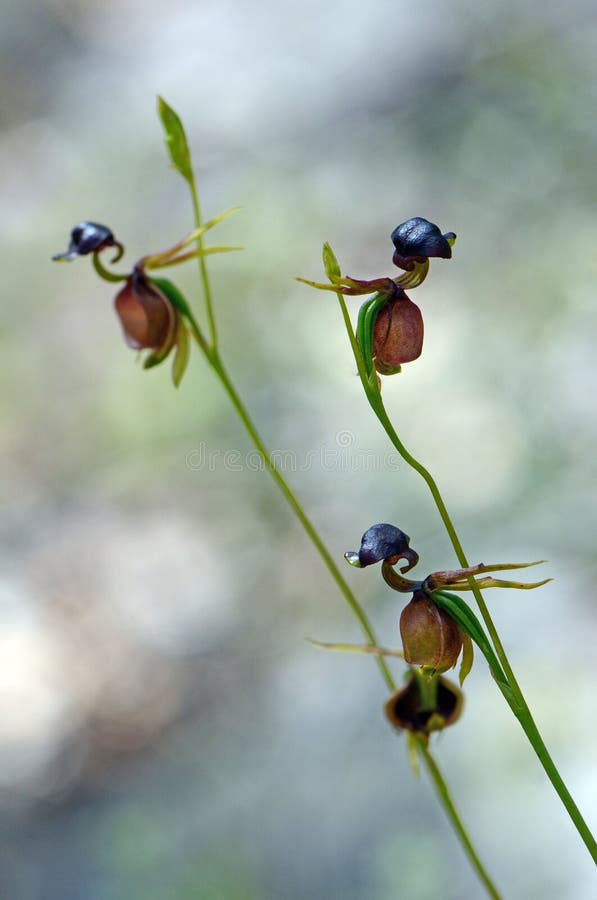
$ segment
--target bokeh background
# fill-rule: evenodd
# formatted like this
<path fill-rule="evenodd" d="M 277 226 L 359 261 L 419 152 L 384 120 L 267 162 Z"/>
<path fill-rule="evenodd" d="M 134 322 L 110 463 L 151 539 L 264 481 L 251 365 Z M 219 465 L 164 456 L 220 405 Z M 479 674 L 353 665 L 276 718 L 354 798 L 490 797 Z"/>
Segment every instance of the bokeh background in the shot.
<path fill-rule="evenodd" d="M 552 584 L 535 593 L 495 592 L 488 597 L 516 670 L 551 750 L 587 818 L 597 825 L 595 678 L 596 400 L 597 14 L 593 0 L 507 2 L 370 0 L 107 2 L 4 0 L 0 36 L 0 197 L 2 245 L 2 464 L 0 778 L 2 844 L 0 896 L 13 900 L 221 900 L 459 900 L 483 896 L 425 776 L 413 780 L 402 739 L 383 720 L 384 686 L 371 658 L 317 652 L 303 638 L 358 642 L 359 631 L 314 551 L 256 459 L 219 386 L 196 353 L 180 391 L 173 391 L 166 367 L 145 373 L 122 341 L 108 286 L 96 279 L 87 260 L 61 267 L 49 262 L 81 218 L 108 223 L 128 246 L 128 260 L 167 246 L 192 226 L 183 181 L 169 170 L 154 106 L 159 92 L 182 114 L 193 146 L 207 216 L 239 203 L 244 209 L 217 236 L 247 249 L 211 262 L 224 356 L 270 447 L 285 454 L 285 472 L 338 560 L 372 522 L 393 521 L 409 533 L 427 571 L 454 565 L 453 553 L 424 485 L 396 459 L 363 400 L 335 299 L 295 283 L 292 276 L 321 277 L 321 241 L 330 240 L 346 271 L 360 278 L 392 272 L 389 233 L 399 221 L 420 214 L 459 234 L 452 262 L 437 262 L 416 296 L 427 320 L 424 357 L 385 385 L 384 396 L 406 443 L 436 475 L 473 561 L 548 559 Z M 595 897 L 593 864 L 482 662 L 467 681 L 465 717 L 433 743 L 483 858 L 508 898 Z M 377 571 L 345 573 L 370 613 L 383 643 L 396 645 L 400 598 L 386 589 Z M 179 281 L 199 303 L 196 267 L 189 265 Z"/>

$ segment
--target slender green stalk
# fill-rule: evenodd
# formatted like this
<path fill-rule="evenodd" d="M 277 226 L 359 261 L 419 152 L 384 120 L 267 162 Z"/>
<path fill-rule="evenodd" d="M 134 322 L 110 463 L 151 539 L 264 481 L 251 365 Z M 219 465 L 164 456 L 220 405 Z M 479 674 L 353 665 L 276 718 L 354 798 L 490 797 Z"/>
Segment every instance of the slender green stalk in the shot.
<path fill-rule="evenodd" d="M 327 548 L 290 487 L 275 465 L 220 359 L 217 350 L 205 351 L 197 324 L 193 320 L 192 327 L 197 341 L 220 380 L 229 398 L 267 469 L 302 525 L 340 591 L 346 600 L 371 645 L 378 648 L 374 632 L 363 609 L 340 572 Z M 492 898 L 500 900 L 500 896 L 474 849 L 471 840 L 451 798 L 447 785 L 429 750 L 425 748 L 421 754 L 428 769 L 439 799 L 455 831 L 460 839 L 471 864 Z M 391 692 L 396 692 L 397 685 L 382 654 L 375 654 L 376 661 L 386 684 Z"/>
<path fill-rule="evenodd" d="M 377 641 L 370 623 L 364 611 L 342 575 L 333 558 L 292 490 L 274 463 L 267 449 L 238 394 L 217 352 L 212 351 L 209 360 L 254 445 L 261 457 L 267 469 L 311 540 L 334 581 L 350 607 L 370 643 L 377 645 Z M 376 660 L 382 675 L 391 692 L 397 689 L 387 664 L 383 656 L 377 656 Z"/>
<path fill-rule="evenodd" d="M 197 239 L 198 248 L 200 252 L 198 257 L 199 261 L 200 274 L 205 301 L 212 348 L 217 349 L 217 329 L 213 306 L 211 287 L 207 267 L 203 244 L 203 235 L 201 234 Z M 200 202 L 195 180 L 193 178 L 189 183 L 191 194 L 195 221 L 197 230 L 201 228 L 203 224 L 201 215 Z"/>
<path fill-rule="evenodd" d="M 479 859 L 467 833 L 462 827 L 446 784 L 434 758 L 423 741 L 419 741 L 419 750 L 425 762 L 436 791 L 440 798 L 443 805 L 451 819 L 455 830 L 480 879 L 484 885 L 489 895 L 494 900 L 500 900 L 500 896 Z"/>
<path fill-rule="evenodd" d="M 330 574 L 352 610 L 369 642 L 376 645 L 377 641 L 370 623 L 364 611 L 341 574 L 334 560 L 288 484 L 275 465 L 248 412 L 241 400 L 224 366 L 219 353 L 217 332 L 209 274 L 203 253 L 202 234 L 198 238 L 200 271 L 211 337 L 211 347 L 206 347 L 205 339 L 195 319 L 191 317 L 190 322 L 194 337 L 220 381 L 254 445 L 263 460 L 264 464 L 299 520 L 320 555 Z M 202 224 L 199 196 L 194 178 L 189 182 L 191 193 L 196 229 L 201 229 Z M 396 689 L 390 670 L 382 655 L 376 658 L 383 678 L 391 691 Z"/>
<path fill-rule="evenodd" d="M 504 696 L 528 738 L 553 786 L 556 791 L 593 859 L 597 864 L 597 844 L 588 826 L 565 784 L 545 745 L 510 664 L 496 628 L 478 585 L 471 576 L 469 583 L 511 689 L 511 694 L 502 690 Z M 400 439 L 387 413 L 380 392 L 366 377 L 366 368 L 362 353 L 357 343 L 343 295 L 336 292 L 365 393 L 372 409 L 398 453 L 425 481 L 430 491 L 461 566 L 467 568 L 469 563 L 438 486 L 430 473 L 406 448 Z"/>
<path fill-rule="evenodd" d="M 276 466 L 228 374 L 219 355 L 217 331 L 209 276 L 203 250 L 202 235 L 198 239 L 200 271 L 212 345 L 208 346 L 200 327 L 192 315 L 189 320 L 195 340 L 219 379 L 244 427 L 273 479 L 303 527 L 338 588 L 348 604 L 370 644 L 377 647 L 377 641 L 371 625 L 363 609 L 339 570 L 333 558 L 292 490 Z M 474 849 L 463 823 L 451 799 L 447 785 L 427 748 L 421 754 L 429 770 L 439 798 L 454 829 L 460 838 L 471 863 L 492 898 L 501 900 L 498 894 Z M 395 692 L 397 687 L 383 654 L 376 654 L 375 658 L 381 674 L 389 690 Z M 194 178 L 188 181 L 191 191 L 196 229 L 201 228 L 202 224 L 198 192 Z"/>

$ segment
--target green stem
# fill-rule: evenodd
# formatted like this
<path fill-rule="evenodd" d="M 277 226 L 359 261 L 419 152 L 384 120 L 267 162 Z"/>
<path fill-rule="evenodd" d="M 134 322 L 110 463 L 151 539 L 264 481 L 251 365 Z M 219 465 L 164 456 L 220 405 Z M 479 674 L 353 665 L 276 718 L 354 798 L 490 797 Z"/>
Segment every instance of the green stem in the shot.
<path fill-rule="evenodd" d="M 511 707 L 542 765 L 548 777 L 570 816 L 589 852 L 593 860 L 597 865 L 597 843 L 590 829 L 570 793 L 546 747 L 542 737 L 529 709 L 523 698 L 523 706 L 517 710 L 515 704 L 509 701 Z"/>
<path fill-rule="evenodd" d="M 446 784 L 434 758 L 423 741 L 419 741 L 419 750 L 426 764 L 435 788 L 459 838 L 469 858 L 488 894 L 494 900 L 500 900 L 500 896 L 480 860 L 471 842 L 467 832 L 460 821 L 452 799 Z"/>
<path fill-rule="evenodd" d="M 209 362 L 216 373 L 243 425 L 263 461 L 265 466 L 279 488 L 321 557 L 331 576 L 359 622 L 363 632 L 371 644 L 377 645 L 377 641 L 371 625 L 364 611 L 344 578 L 330 553 L 292 490 L 274 463 L 247 410 L 241 400 L 217 352 L 212 350 L 208 357 Z M 396 686 L 386 661 L 381 655 L 376 660 L 382 675 L 390 691 L 396 691 Z"/>
<path fill-rule="evenodd" d="M 415 670 L 415 677 L 417 680 L 421 711 L 426 711 L 433 712 L 437 706 L 437 695 L 439 680 L 439 676 L 430 676 L 421 669 Z"/>
<path fill-rule="evenodd" d="M 92 263 L 96 272 L 102 279 L 112 283 L 119 283 L 126 280 L 129 276 L 129 274 L 120 274 L 111 272 L 103 266 L 99 256 L 99 252 L 95 251 L 92 256 Z"/>
<path fill-rule="evenodd" d="M 519 684 L 514 674 L 490 614 L 478 586 L 471 577 L 469 582 L 512 692 L 512 700 L 502 691 L 537 755 L 546 773 L 593 859 L 597 864 L 597 844 L 585 820 L 567 788 L 540 734 Z M 406 449 L 400 440 L 387 414 L 380 397 L 379 406 L 371 404 L 379 420 L 397 450 L 405 461 L 421 475 L 427 483 L 460 563 L 464 568 L 469 565 L 461 544 L 436 483 L 430 474 Z"/>
<path fill-rule="evenodd" d="M 203 240 L 203 234 L 197 238 L 197 243 L 199 251 L 199 266 L 201 279 L 205 301 L 208 320 L 211 343 L 213 350 L 217 349 L 218 342 L 217 337 L 217 329 L 213 307 L 213 303 L 210 283 L 204 251 Z M 190 183 L 190 187 L 196 228 L 198 229 L 202 227 L 202 219 L 198 192 L 194 177 Z"/>
<path fill-rule="evenodd" d="M 341 293 L 337 293 L 346 329 L 348 335 L 360 378 L 368 396 L 369 396 L 368 379 L 365 362 L 352 327 L 352 323 L 350 317 L 343 295 Z"/>
<path fill-rule="evenodd" d="M 373 630 L 363 609 L 340 572 L 328 550 L 292 490 L 274 464 L 244 405 L 234 387 L 217 353 L 212 350 L 207 357 L 212 367 L 218 376 L 247 432 L 260 455 L 267 469 L 299 520 L 359 623 L 370 644 L 378 646 Z M 453 827 L 460 839 L 472 865 L 493 900 L 500 900 L 500 896 L 476 853 L 463 823 L 452 800 L 447 785 L 429 751 L 426 747 L 422 755 L 429 771 L 440 800 Z M 392 693 L 398 688 L 382 654 L 376 656 L 377 664 L 387 686 Z"/>
<path fill-rule="evenodd" d="M 512 696 L 501 690 L 528 738 L 553 786 L 556 791 L 593 859 L 597 864 L 597 843 L 558 771 L 545 745 L 510 664 L 496 628 L 478 585 L 471 576 L 469 583 L 511 689 Z M 361 374 L 367 370 L 361 353 L 356 342 L 344 298 L 339 292 L 338 298 L 365 392 L 371 407 L 394 447 L 409 466 L 419 473 L 428 486 L 460 564 L 464 569 L 470 566 L 438 486 L 430 473 L 406 448 L 400 439 L 387 413 L 379 389 Z"/>
<path fill-rule="evenodd" d="M 204 256 L 200 254 L 199 261 L 211 337 L 211 347 L 207 347 L 202 332 L 192 314 L 188 318 L 195 339 L 219 379 L 248 434 L 273 479 L 295 514 L 353 613 L 369 643 L 377 647 L 377 640 L 368 618 L 293 491 L 275 465 L 250 416 L 235 388 L 220 358 L 217 343 L 217 333 L 209 277 Z M 429 770 L 439 798 L 454 829 L 460 838 L 471 863 L 492 899 L 501 900 L 498 894 L 474 849 L 463 823 L 451 799 L 447 785 L 427 748 L 421 754 Z M 383 655 L 376 655 L 376 661 L 381 674 L 390 692 L 394 693 L 398 687 Z M 201 216 L 198 194 L 194 178 L 191 185 L 196 227 L 201 227 Z M 364 371 L 363 361 L 353 336 L 355 354 L 360 373 Z M 202 239 L 198 238 L 198 247 L 202 250 Z"/>

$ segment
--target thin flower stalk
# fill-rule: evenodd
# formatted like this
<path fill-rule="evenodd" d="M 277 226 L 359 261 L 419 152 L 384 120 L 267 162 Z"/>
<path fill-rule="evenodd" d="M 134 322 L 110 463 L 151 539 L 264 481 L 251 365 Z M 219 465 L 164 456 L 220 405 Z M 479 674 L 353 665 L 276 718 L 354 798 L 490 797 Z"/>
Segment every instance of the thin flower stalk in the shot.
<path fill-rule="evenodd" d="M 371 350 L 372 344 L 358 341 L 359 333 L 355 333 L 344 297 L 347 292 L 338 281 L 340 271 L 331 249 L 327 243 L 324 247 L 324 266 L 335 290 L 363 389 L 370 406 L 394 447 L 407 464 L 417 472 L 427 484 L 461 567 L 466 570 L 470 565 L 441 493 L 431 473 L 408 450 L 400 438 L 387 412 L 382 399 L 379 380 L 374 376 L 374 367 L 367 357 L 367 349 Z M 507 683 L 498 680 L 498 685 L 539 759 L 547 775 L 593 859 L 597 864 L 597 842 L 569 791 L 548 751 L 517 680 L 481 591 L 480 586 L 471 575 L 467 580 L 469 588 L 473 594 L 488 632 Z M 380 300 L 374 296 L 369 308 L 376 302 L 380 308 Z M 371 331 L 371 323 L 366 320 L 366 325 Z M 361 311 L 369 305 L 364 304 Z"/>

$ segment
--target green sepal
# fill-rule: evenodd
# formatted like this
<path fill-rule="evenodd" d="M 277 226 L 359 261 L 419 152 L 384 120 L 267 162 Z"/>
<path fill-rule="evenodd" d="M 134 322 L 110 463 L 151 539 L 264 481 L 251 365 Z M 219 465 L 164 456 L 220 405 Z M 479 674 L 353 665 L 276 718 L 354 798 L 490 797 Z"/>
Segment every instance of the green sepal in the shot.
<path fill-rule="evenodd" d="M 409 731 L 406 736 L 406 743 L 408 758 L 413 774 L 417 780 L 420 776 L 420 758 L 419 737 Z"/>
<path fill-rule="evenodd" d="M 377 390 L 377 376 L 372 355 L 373 347 L 373 332 L 375 321 L 379 312 L 388 301 L 388 295 L 377 293 L 362 304 L 359 310 L 357 322 L 356 339 L 362 354 L 371 388 Z"/>
<path fill-rule="evenodd" d="M 192 319 L 192 313 L 189 305 L 184 296 L 176 286 L 168 279 L 151 277 L 150 281 L 158 287 L 166 296 L 177 310 L 187 319 Z"/>
<path fill-rule="evenodd" d="M 339 283 L 335 282 L 331 284 L 322 283 L 300 277 L 294 277 L 296 281 L 307 285 L 316 289 L 321 290 L 333 292 L 338 293 L 338 284 Z M 332 277 L 337 278 L 337 275 Z"/>
<path fill-rule="evenodd" d="M 370 306 L 376 301 L 376 296 L 368 299 L 360 306 L 358 314 L 356 332 L 356 339 L 366 366 L 367 374 L 370 375 L 371 371 L 371 359 L 372 343 L 371 334 L 367 335 L 365 326 L 367 313 Z"/>
<path fill-rule="evenodd" d="M 158 96 L 158 113 L 164 130 L 167 149 L 173 166 L 191 186 L 194 182 L 194 177 L 190 152 L 184 128 L 181 120 L 177 113 L 170 107 L 162 97 Z"/>
<path fill-rule="evenodd" d="M 376 361 L 376 370 L 378 373 L 386 376 L 398 374 L 402 372 L 402 368 L 400 364 L 393 366 L 389 366 Z"/>
<path fill-rule="evenodd" d="M 206 256 L 221 253 L 226 253 L 245 250 L 245 248 L 241 245 L 216 245 L 207 248 L 203 248 L 200 252 L 198 251 L 196 255 L 199 256 L 201 255 Z"/>
<path fill-rule="evenodd" d="M 466 634 L 475 642 L 485 657 L 494 676 L 503 692 L 512 694 L 506 677 L 488 638 L 485 633 L 481 624 L 471 609 L 461 597 L 444 591 L 436 591 L 431 594 L 432 599 L 440 608 L 444 610 L 455 620 L 462 630 Z"/>
<path fill-rule="evenodd" d="M 395 281 L 404 289 L 411 290 L 421 285 L 427 276 L 429 269 L 429 259 L 427 258 L 420 262 L 415 262 L 412 269 L 407 271 Z"/>
<path fill-rule="evenodd" d="M 189 361 L 189 357 L 190 347 L 187 329 L 184 322 L 180 321 L 178 327 L 175 356 L 174 357 L 172 371 L 172 378 L 175 387 L 179 387 Z"/>
<path fill-rule="evenodd" d="M 336 278 L 337 279 L 341 277 L 341 270 L 336 257 L 329 243 L 325 242 L 323 245 L 322 254 L 322 258 L 325 271 L 328 278 L 334 283 Z"/>
<path fill-rule="evenodd" d="M 428 719 L 425 727 L 428 733 L 442 731 L 445 726 L 445 720 L 441 715 L 437 713 L 433 713 Z"/>
<path fill-rule="evenodd" d="M 368 384 L 369 390 L 375 393 L 379 394 L 380 390 L 380 381 L 378 380 L 378 376 L 374 368 L 368 376 Z"/>
<path fill-rule="evenodd" d="M 160 348 L 154 351 L 145 358 L 143 362 L 143 369 L 150 369 L 159 365 L 165 361 L 172 349 L 172 344 L 168 343 L 164 348 Z"/>
<path fill-rule="evenodd" d="M 357 644 L 328 642 L 324 642 L 308 638 L 305 638 L 307 642 L 317 649 L 332 651 L 353 653 L 370 654 L 382 657 L 394 657 L 404 659 L 404 653 L 400 650 L 390 648 L 380 647 L 374 644 Z"/>
<path fill-rule="evenodd" d="M 466 678 L 471 671 L 474 659 L 474 650 L 472 640 L 468 634 L 462 631 L 463 647 L 461 661 L 459 672 L 459 684 L 462 687 Z"/>

